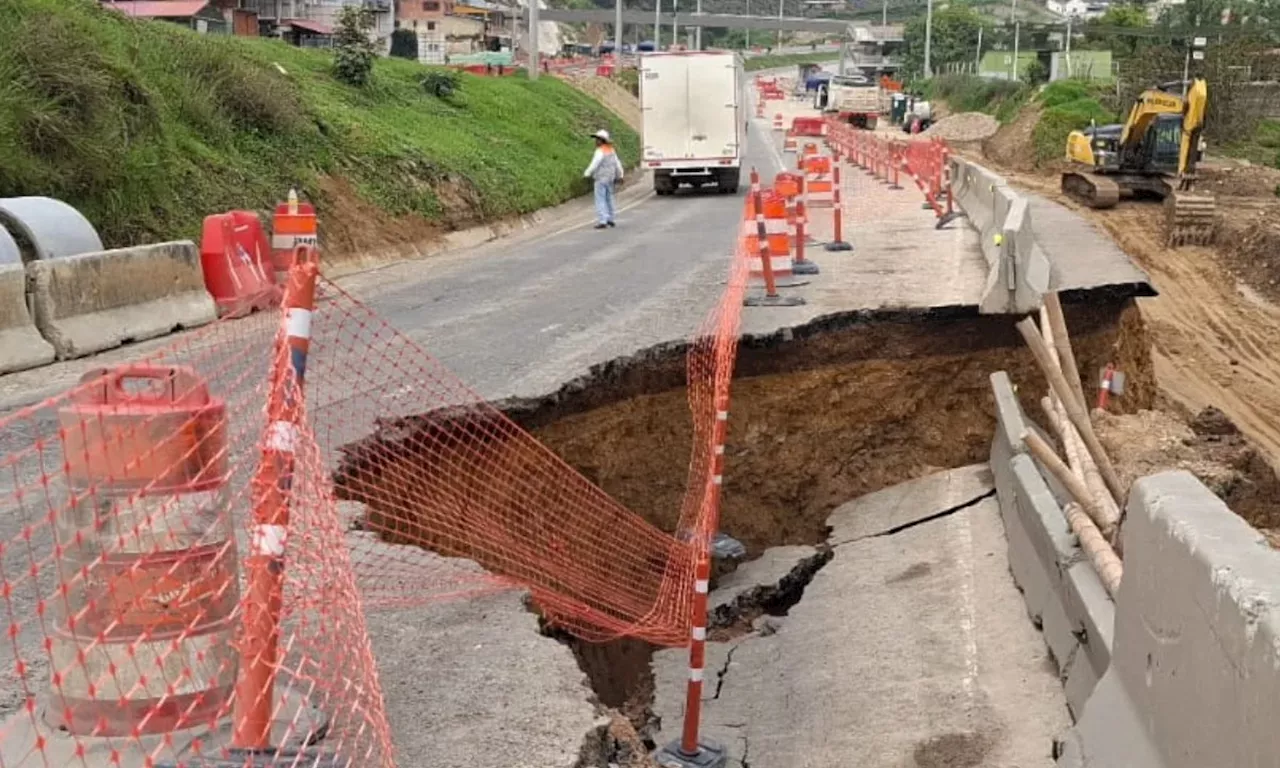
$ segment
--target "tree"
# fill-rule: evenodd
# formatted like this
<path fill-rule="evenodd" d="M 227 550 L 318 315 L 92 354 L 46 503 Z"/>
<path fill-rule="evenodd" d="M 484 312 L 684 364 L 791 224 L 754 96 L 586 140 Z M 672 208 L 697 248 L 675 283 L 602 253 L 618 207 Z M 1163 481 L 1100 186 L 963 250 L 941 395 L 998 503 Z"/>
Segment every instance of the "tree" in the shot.
<path fill-rule="evenodd" d="M 982 26 L 982 17 L 972 8 L 962 5 L 950 5 L 943 8 L 935 8 L 931 41 L 931 65 L 936 72 L 951 62 L 968 62 L 973 61 L 977 48 L 979 30 Z M 903 63 L 908 72 L 923 74 L 923 64 L 926 16 L 921 14 L 908 21 L 905 27 Z"/>
<path fill-rule="evenodd" d="M 333 41 L 334 47 L 334 72 L 337 79 L 354 86 L 364 86 L 370 81 L 376 54 L 375 46 L 370 34 L 374 27 L 374 16 L 370 9 L 362 5 L 345 5 L 339 13 Z"/>
<path fill-rule="evenodd" d="M 1129 58 L 1135 55 L 1150 38 L 1137 34 L 1130 34 L 1125 30 L 1139 30 L 1150 26 L 1146 10 L 1142 6 L 1132 3 L 1111 5 L 1102 16 L 1088 22 L 1085 29 L 1086 47 L 1110 50 L 1117 59 Z"/>
<path fill-rule="evenodd" d="M 417 37 L 412 30 L 402 28 L 394 31 L 391 36 L 390 56 L 416 60 L 418 56 L 418 50 Z"/>
<path fill-rule="evenodd" d="M 1034 86 L 1042 84 L 1048 81 L 1049 77 L 1049 71 L 1045 64 L 1038 58 L 1030 61 L 1024 66 L 1019 74 L 1022 80 L 1028 84 Z"/>

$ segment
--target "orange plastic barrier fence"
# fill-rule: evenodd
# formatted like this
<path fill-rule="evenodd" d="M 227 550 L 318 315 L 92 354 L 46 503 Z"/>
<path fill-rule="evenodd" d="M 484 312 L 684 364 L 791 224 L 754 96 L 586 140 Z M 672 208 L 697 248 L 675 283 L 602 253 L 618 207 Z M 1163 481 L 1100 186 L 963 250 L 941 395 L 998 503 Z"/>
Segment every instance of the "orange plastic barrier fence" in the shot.
<path fill-rule="evenodd" d="M 694 423 L 688 488 L 673 531 L 660 530 L 621 506 L 463 384 L 430 355 L 341 288 L 320 279 L 312 311 L 303 305 L 216 322 L 126 366 L 92 372 L 66 392 L 0 417 L 0 471 L 7 480 L 0 499 L 0 626 L 7 636 L 1 681 L 19 705 L 0 727 L 0 764 L 6 768 L 73 764 L 170 765 L 254 765 L 393 766 L 390 733 L 365 622 L 366 608 L 384 610 L 517 588 L 528 589 L 548 622 L 593 642 L 628 635 L 669 646 L 689 641 L 695 569 L 716 528 L 719 472 L 713 447 L 729 395 L 747 275 L 746 237 L 739 237 L 725 292 L 696 333 L 688 354 L 688 394 Z M 273 720 L 240 740 L 266 739 L 276 749 L 251 753 L 232 750 L 232 712 L 264 712 Z M 269 674 L 270 707 L 255 707 L 233 684 L 248 664 Z M 276 630 L 247 643 L 245 626 L 258 627 L 265 610 Z M 245 567 L 252 560 L 260 570 L 246 583 Z M 312 265 L 294 264 L 289 280 Z"/>
<path fill-rule="evenodd" d="M 905 142 L 888 140 L 868 132 L 855 130 L 849 126 L 832 122 L 828 142 L 852 163 L 897 187 L 901 172 L 911 176 L 917 187 L 925 196 L 926 204 L 940 220 L 948 220 L 955 215 L 949 168 L 949 147 L 939 138 L 917 139 Z"/>

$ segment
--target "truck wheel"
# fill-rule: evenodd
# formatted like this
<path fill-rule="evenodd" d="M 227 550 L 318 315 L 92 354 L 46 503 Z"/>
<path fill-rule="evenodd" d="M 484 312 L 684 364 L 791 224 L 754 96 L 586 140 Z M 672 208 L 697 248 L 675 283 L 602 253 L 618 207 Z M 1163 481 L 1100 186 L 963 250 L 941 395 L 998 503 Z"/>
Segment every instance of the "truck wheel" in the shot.
<path fill-rule="evenodd" d="M 740 182 L 740 170 L 724 171 L 719 176 L 717 181 L 718 191 L 723 194 L 737 194 Z"/>
<path fill-rule="evenodd" d="M 670 195 L 675 191 L 676 185 L 670 174 L 655 174 L 654 181 L 654 190 L 657 195 Z"/>

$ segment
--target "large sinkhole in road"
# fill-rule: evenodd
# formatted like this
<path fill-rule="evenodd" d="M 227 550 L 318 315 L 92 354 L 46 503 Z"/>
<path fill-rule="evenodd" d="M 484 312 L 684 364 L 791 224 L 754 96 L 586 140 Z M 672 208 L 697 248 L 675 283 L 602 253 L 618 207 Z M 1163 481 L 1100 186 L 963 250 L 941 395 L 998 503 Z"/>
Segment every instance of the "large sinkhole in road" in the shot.
<path fill-rule="evenodd" d="M 720 529 L 743 543 L 753 558 L 769 547 L 793 544 L 824 545 L 827 515 L 840 503 L 917 477 L 986 460 L 996 420 L 989 376 L 1000 369 L 1010 373 L 1026 411 L 1035 414 L 1046 387 L 1010 316 L 980 316 L 968 308 L 924 311 L 886 311 L 831 316 L 773 334 L 742 338 L 731 396 Z M 507 414 L 585 476 L 631 510 L 669 533 L 676 524 L 687 482 L 692 428 L 685 384 L 687 346 L 671 343 L 604 364 L 547 397 L 501 404 Z M 1081 370 L 1091 373 L 1112 362 L 1128 376 L 1122 410 L 1150 407 L 1156 390 L 1146 340 L 1137 308 L 1129 298 L 1095 294 L 1067 298 L 1066 312 Z M 630 638 L 603 644 L 582 643 L 548 629 L 571 646 L 602 704 L 623 711 L 644 732 L 653 683 L 648 664 L 654 648 Z M 783 614 L 801 598 L 807 580 L 826 561 L 819 558 L 790 581 L 759 592 L 755 605 L 741 606 L 744 612 Z M 744 624 L 732 616 L 721 618 L 726 632 Z"/>

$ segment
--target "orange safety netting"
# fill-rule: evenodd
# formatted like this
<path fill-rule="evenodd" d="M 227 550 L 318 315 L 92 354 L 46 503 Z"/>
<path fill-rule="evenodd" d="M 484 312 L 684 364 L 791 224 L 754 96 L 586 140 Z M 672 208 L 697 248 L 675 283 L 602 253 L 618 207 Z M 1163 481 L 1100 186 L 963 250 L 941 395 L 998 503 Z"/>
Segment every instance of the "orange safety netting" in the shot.
<path fill-rule="evenodd" d="M 336 285 L 322 280 L 310 325 L 311 341 L 303 387 L 271 375 L 288 355 L 281 312 L 217 322 L 123 366 L 104 366 L 64 393 L 0 418 L 0 626 L 5 629 L 0 672 L 0 767 L 63 765 L 393 765 L 395 759 L 363 612 L 523 587 L 549 621 L 589 641 L 629 635 L 672 646 L 687 642 L 695 557 L 712 535 L 712 437 L 717 409 L 728 403 L 747 264 L 741 250 L 732 258 L 728 287 L 693 338 L 688 355 L 689 400 L 695 427 L 688 486 L 677 532 L 663 532 L 616 503 L 453 376 L 436 360 Z M 249 592 L 244 567 L 250 554 L 278 547 L 283 553 L 271 744 L 282 749 L 256 755 L 228 749 Z M 252 523 L 255 504 L 277 491 L 290 512 L 286 535 L 266 541 Z M 268 421 L 267 402 L 274 383 L 298 398 L 298 428 L 285 434 Z M 267 451 L 284 448 L 294 455 L 290 477 L 268 490 L 254 476 Z"/>

